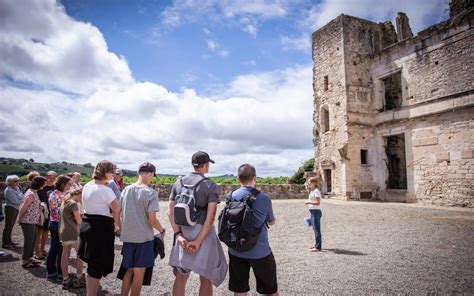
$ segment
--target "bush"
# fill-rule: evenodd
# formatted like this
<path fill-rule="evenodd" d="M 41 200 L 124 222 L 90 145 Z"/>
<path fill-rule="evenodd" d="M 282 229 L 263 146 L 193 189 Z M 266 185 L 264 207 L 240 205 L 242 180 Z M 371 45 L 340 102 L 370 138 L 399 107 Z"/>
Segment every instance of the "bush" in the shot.
<path fill-rule="evenodd" d="M 314 170 L 314 157 L 310 159 L 306 160 L 302 165 L 294 174 L 294 175 L 289 178 L 288 182 L 292 184 L 304 184 L 306 180 L 305 181 L 304 174 L 306 172 L 310 172 Z"/>

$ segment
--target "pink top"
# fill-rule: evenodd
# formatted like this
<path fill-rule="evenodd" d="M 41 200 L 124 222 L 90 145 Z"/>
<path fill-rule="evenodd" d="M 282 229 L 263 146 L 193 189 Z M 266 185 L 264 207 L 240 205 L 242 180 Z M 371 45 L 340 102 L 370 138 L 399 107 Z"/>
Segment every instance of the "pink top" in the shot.
<path fill-rule="evenodd" d="M 32 201 L 24 214 L 20 219 L 19 221 L 20 223 L 31 224 L 37 224 L 40 222 L 41 208 L 41 202 L 37 193 L 37 192 L 31 189 L 29 189 L 25 192 L 24 197 L 24 201 L 28 200 L 29 198 L 33 200 Z"/>

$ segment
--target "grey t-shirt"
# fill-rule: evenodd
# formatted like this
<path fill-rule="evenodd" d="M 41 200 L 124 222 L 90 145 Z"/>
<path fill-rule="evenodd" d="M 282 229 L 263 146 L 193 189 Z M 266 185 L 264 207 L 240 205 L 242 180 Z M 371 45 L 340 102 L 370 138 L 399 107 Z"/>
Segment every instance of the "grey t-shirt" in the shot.
<path fill-rule="evenodd" d="M 124 242 L 139 243 L 150 241 L 154 239 L 154 234 L 152 226 L 148 223 L 148 212 L 159 212 L 159 205 L 158 192 L 152 188 L 135 184 L 131 184 L 124 189 L 121 195 L 120 204 L 122 210 L 121 214 L 122 226 L 120 239 Z"/>
<path fill-rule="evenodd" d="M 207 216 L 207 204 L 215 202 L 215 203 L 219 203 L 219 192 L 217 186 L 213 181 L 206 179 L 199 184 L 195 189 L 195 199 L 197 211 L 197 224 L 204 224 Z M 194 172 L 182 178 L 182 182 L 187 185 L 197 184 L 200 180 L 204 178 L 203 174 L 194 173 Z M 169 199 L 175 201 L 177 196 L 181 190 L 181 183 L 178 179 L 173 186 L 170 195 Z"/>

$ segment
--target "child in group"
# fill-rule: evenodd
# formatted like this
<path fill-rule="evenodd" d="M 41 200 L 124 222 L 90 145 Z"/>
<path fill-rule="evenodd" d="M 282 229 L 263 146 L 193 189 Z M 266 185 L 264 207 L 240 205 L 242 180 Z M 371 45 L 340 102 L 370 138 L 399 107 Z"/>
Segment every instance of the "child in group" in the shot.
<path fill-rule="evenodd" d="M 317 178 L 313 177 L 308 180 L 308 186 L 311 191 L 308 197 L 308 200 L 304 203 L 307 205 L 310 212 L 310 216 L 304 219 L 308 226 L 312 226 L 315 236 L 315 244 L 309 248 L 309 252 L 317 252 L 321 251 L 322 245 L 322 240 L 320 222 L 322 214 L 320 207 L 321 198 L 321 194 L 318 188 L 318 182 Z"/>
<path fill-rule="evenodd" d="M 61 244 L 62 242 L 63 250 L 61 260 L 61 267 L 63 274 L 63 289 L 67 290 L 72 287 L 77 288 L 85 287 L 85 276 L 83 273 L 83 261 L 76 255 L 76 270 L 77 278 L 73 274 L 69 275 L 68 267 L 68 263 L 72 247 L 78 252 L 79 245 L 79 229 L 81 221 L 81 217 L 78 203 L 81 203 L 82 187 L 71 191 L 66 195 L 61 206 L 60 212 L 61 218 L 59 233 Z"/>

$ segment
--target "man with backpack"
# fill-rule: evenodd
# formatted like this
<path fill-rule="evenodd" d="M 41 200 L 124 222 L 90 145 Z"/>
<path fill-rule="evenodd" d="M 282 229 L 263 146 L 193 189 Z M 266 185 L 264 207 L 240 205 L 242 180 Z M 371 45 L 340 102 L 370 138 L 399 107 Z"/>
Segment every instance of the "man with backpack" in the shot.
<path fill-rule="evenodd" d="M 276 220 L 274 216 L 270 197 L 264 193 L 255 189 L 256 181 L 256 172 L 255 167 L 249 164 L 243 164 L 238 169 L 238 179 L 242 186 L 228 195 L 228 206 L 230 202 L 242 201 L 245 199 L 252 199 L 251 206 L 253 225 L 258 231 L 258 237 L 255 241 L 249 240 L 253 246 L 242 244 L 238 247 L 249 250 L 236 250 L 229 246 L 229 290 L 235 293 L 233 295 L 246 295 L 250 289 L 249 284 L 249 278 L 250 268 L 252 268 L 256 278 L 257 292 L 261 294 L 278 295 L 278 290 L 276 268 L 276 263 L 269 244 L 268 238 L 267 225 L 274 225 Z M 221 240 L 222 227 L 220 226 L 219 233 Z M 220 224 L 224 217 L 220 217 Z"/>
<path fill-rule="evenodd" d="M 169 263 L 173 268 L 175 279 L 173 287 L 173 295 L 185 295 L 185 287 L 191 271 L 200 275 L 200 284 L 199 295 L 212 295 L 213 285 L 218 286 L 224 281 L 227 273 L 227 264 L 223 250 L 213 225 L 219 200 L 219 192 L 216 184 L 204 176 L 209 170 L 209 165 L 214 162 L 206 152 L 198 151 L 192 157 L 193 172 L 186 176 L 178 178 L 171 190 L 169 201 L 169 213 L 170 223 L 174 232 L 174 241 L 170 254 Z"/>

